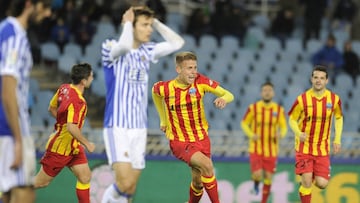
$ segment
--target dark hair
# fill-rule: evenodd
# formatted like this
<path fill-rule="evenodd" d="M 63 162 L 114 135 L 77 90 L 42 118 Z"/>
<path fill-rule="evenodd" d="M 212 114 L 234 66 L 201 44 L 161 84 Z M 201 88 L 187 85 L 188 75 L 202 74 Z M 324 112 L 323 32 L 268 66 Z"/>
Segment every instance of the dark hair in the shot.
<path fill-rule="evenodd" d="M 92 71 L 92 68 L 90 64 L 86 63 L 82 63 L 78 64 L 75 64 L 72 68 L 70 75 L 73 84 L 75 84 L 75 85 L 80 83 L 82 79 L 87 79 L 90 75 Z"/>
<path fill-rule="evenodd" d="M 333 34 L 329 34 L 327 38 L 327 40 L 332 40 L 330 41 L 336 42 L 336 38 Z"/>
<path fill-rule="evenodd" d="M 327 73 L 326 74 L 326 78 L 328 78 L 328 74 L 327 67 L 322 65 L 315 65 L 312 72 L 312 77 L 314 75 L 314 71 L 319 71 Z"/>
<path fill-rule="evenodd" d="M 185 52 L 180 52 L 176 54 L 175 59 L 175 64 L 178 65 L 184 61 L 187 60 L 195 60 L 195 61 L 197 60 L 197 56 L 193 53 L 192 52 L 184 51 Z"/>
<path fill-rule="evenodd" d="M 16 17 L 17 17 L 21 15 L 25 8 L 26 2 L 30 1 L 32 4 L 36 4 L 38 2 L 42 2 L 45 8 L 46 7 L 51 7 L 51 4 L 52 0 L 11 0 L 10 6 L 9 7 L 10 15 Z"/>
<path fill-rule="evenodd" d="M 269 81 L 264 82 L 261 86 L 262 87 L 267 86 L 271 86 L 273 89 L 274 85 Z"/>
<path fill-rule="evenodd" d="M 149 18 L 153 18 L 155 15 L 154 11 L 148 7 L 146 6 L 142 6 L 140 7 L 136 7 L 133 9 L 134 13 L 135 19 L 133 23 L 133 25 L 134 27 L 136 23 L 139 16 L 145 16 Z"/>

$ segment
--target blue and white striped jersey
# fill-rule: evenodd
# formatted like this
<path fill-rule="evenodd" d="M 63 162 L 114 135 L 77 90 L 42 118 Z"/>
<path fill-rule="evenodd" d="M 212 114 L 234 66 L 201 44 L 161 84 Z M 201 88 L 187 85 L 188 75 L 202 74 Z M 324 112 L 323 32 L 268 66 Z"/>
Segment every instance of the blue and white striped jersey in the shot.
<path fill-rule="evenodd" d="M 30 73 L 33 63 L 30 47 L 26 32 L 24 29 L 14 17 L 8 17 L 0 23 L 0 76 L 2 76 L 7 75 L 13 76 L 17 81 L 17 101 L 19 108 L 20 125 L 22 136 L 30 136 L 30 122 L 28 110 L 29 79 Z M 1 100 L 0 101 L 0 136 L 11 136 L 11 131 L 7 121 Z M 1 77 L 0 78 L 0 92 L 1 90 Z"/>
<path fill-rule="evenodd" d="M 117 42 L 114 40 L 106 40 L 102 46 L 102 65 L 104 69 L 105 82 L 106 86 L 106 104 L 104 120 L 104 127 L 138 128 L 147 128 L 147 122 L 148 90 L 148 83 L 150 63 L 153 59 L 153 52 L 155 44 L 151 42 L 143 44 L 137 49 L 133 49 L 124 55 L 122 55 L 118 58 L 112 59 L 110 55 L 111 46 L 112 46 Z"/>

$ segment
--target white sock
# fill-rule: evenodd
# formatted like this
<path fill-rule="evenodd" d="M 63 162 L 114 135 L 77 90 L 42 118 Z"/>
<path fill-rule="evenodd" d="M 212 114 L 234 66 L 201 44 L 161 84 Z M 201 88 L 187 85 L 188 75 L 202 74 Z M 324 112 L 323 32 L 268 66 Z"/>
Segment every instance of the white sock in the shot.
<path fill-rule="evenodd" d="M 105 191 L 103 195 L 101 203 L 128 203 L 128 199 L 126 197 L 119 195 L 115 189 L 113 184 L 111 184 Z"/>

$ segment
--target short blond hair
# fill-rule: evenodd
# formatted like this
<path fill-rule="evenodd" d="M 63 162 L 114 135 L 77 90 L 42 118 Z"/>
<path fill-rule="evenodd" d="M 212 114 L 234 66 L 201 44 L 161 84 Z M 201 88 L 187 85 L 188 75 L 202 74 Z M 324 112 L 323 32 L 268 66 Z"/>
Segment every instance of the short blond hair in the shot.
<path fill-rule="evenodd" d="M 197 61 L 197 56 L 192 52 L 186 51 L 182 51 L 184 52 L 180 52 L 176 54 L 175 59 L 175 64 L 178 65 L 184 61 L 187 60 L 193 60 Z"/>

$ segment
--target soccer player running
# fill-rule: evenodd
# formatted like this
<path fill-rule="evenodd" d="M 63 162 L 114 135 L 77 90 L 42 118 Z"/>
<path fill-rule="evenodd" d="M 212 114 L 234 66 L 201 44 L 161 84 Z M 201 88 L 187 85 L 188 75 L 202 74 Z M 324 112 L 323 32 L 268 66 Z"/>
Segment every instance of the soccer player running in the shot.
<path fill-rule="evenodd" d="M 52 116 L 56 118 L 55 131 L 50 136 L 46 145 L 46 149 L 45 153 L 41 159 L 41 167 L 35 178 L 35 188 L 47 187 L 53 179 L 59 174 L 64 167 L 68 167 L 77 178 L 76 189 L 76 193 L 79 203 L 90 203 L 90 189 L 91 171 L 89 167 L 84 147 L 91 153 L 96 149 L 94 143 L 88 141 L 86 137 L 82 134 L 81 130 L 83 126 L 87 112 L 87 104 L 83 95 L 85 88 L 89 88 L 93 80 L 93 72 L 90 64 L 84 63 L 79 64 L 75 64 L 72 68 L 70 75 L 72 82 L 71 84 L 62 84 L 51 99 L 48 109 Z"/>
<path fill-rule="evenodd" d="M 192 171 L 192 180 L 189 191 L 189 203 L 197 203 L 201 199 L 204 187 L 212 203 L 219 203 L 217 187 L 217 181 L 214 172 L 213 163 L 211 159 L 210 141 L 208 133 L 208 123 L 205 116 L 203 98 L 206 93 L 211 93 L 217 96 L 213 103 L 215 107 L 221 109 L 225 108 L 227 104 L 233 100 L 233 94 L 220 86 L 218 82 L 214 81 L 203 75 L 197 72 L 197 56 L 190 52 L 179 52 L 175 58 L 177 77 L 171 80 L 157 82 L 152 89 L 152 97 L 160 118 L 160 128 L 166 135 L 169 140 L 170 148 L 175 157 L 189 165 Z"/>
<path fill-rule="evenodd" d="M 169 54 L 179 49 L 183 46 L 184 42 L 183 38 L 161 22 L 154 18 L 154 12 L 147 7 L 131 7 L 124 14 L 122 19 L 123 25 L 123 30 L 118 40 L 105 40 L 102 46 L 102 63 L 104 71 L 106 86 L 106 103 L 104 121 L 104 139 L 108 161 L 115 173 L 115 183 L 110 185 L 105 191 L 103 196 L 102 203 L 112 202 L 121 203 L 131 202 L 142 170 L 145 168 L 145 153 L 147 133 L 148 82 L 149 76 L 150 62 L 156 62 L 161 57 Z M 157 30 L 165 40 L 159 43 L 149 42 L 153 29 Z"/>
<path fill-rule="evenodd" d="M 252 180 L 254 181 L 254 191 L 256 195 L 259 194 L 259 185 L 264 175 L 262 197 L 261 203 L 266 203 L 270 193 L 273 174 L 276 172 L 277 159 L 279 147 L 280 138 L 283 138 L 287 132 L 287 123 L 284 108 L 275 102 L 273 101 L 274 93 L 274 85 L 270 82 L 264 82 L 261 87 L 261 100 L 249 105 L 245 114 L 241 122 L 241 127 L 244 132 L 249 138 L 249 150 L 250 164 L 252 176 Z"/>
<path fill-rule="evenodd" d="M 29 78 L 33 63 L 29 40 L 28 41 L 26 30 L 31 23 L 39 23 L 43 19 L 51 15 L 50 0 L 14 0 L 10 2 L 10 15 L 0 23 L 0 167 L 0 194 L 2 191 L 2 201 L 5 203 L 29 203 L 35 201 L 35 192 L 32 186 L 36 168 L 35 145 L 32 137 L 31 137 L 28 108 L 29 84 Z"/>
<path fill-rule="evenodd" d="M 330 136 L 332 121 L 335 117 L 335 136 L 333 142 L 333 149 L 335 154 L 341 151 L 341 137 L 343 126 L 343 118 L 341 106 L 341 100 L 338 95 L 325 88 L 328 81 L 328 76 L 327 67 L 316 65 L 313 70 L 311 78 L 312 88 L 303 93 L 297 97 L 289 113 L 289 124 L 295 135 L 295 173 L 301 176 L 301 184 L 299 188 L 299 194 L 302 203 L 311 203 L 311 189 L 313 181 L 316 186 L 321 189 L 325 189 L 330 178 L 330 146 L 331 138 Z"/>

